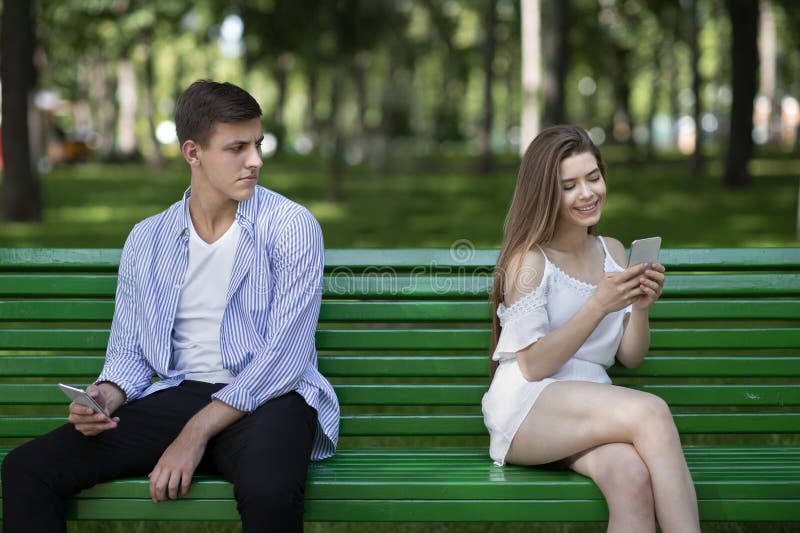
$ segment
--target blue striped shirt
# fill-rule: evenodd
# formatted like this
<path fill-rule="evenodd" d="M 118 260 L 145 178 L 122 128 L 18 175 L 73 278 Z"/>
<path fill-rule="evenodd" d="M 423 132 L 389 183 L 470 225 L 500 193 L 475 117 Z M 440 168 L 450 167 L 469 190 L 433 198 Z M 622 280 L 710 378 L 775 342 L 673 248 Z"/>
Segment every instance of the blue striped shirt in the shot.
<path fill-rule="evenodd" d="M 321 228 L 306 208 L 258 185 L 252 197 L 238 205 L 235 219 L 242 229 L 226 294 L 226 306 L 220 328 L 220 345 L 223 365 L 236 377 L 212 396 L 239 410 L 249 412 L 271 399 L 296 390 L 318 414 L 318 426 L 312 452 L 312 460 L 333 456 L 338 438 L 339 406 L 332 386 L 318 371 L 314 337 L 320 308 L 324 252 Z M 125 244 L 120 263 L 114 315 L 104 368 L 97 381 L 110 381 L 119 386 L 130 401 L 183 382 L 184 376 L 171 368 L 172 346 L 171 337 L 180 291 L 188 264 L 189 215 L 187 190 L 182 199 L 161 213 L 145 219 L 134 227 Z"/>

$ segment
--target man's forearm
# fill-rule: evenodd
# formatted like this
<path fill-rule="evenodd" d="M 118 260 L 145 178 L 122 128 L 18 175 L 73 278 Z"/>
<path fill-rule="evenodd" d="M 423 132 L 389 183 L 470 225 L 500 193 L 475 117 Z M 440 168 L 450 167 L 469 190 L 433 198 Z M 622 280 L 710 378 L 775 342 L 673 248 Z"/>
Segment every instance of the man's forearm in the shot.
<path fill-rule="evenodd" d="M 206 442 L 226 428 L 247 414 L 245 411 L 238 410 L 219 400 L 215 399 L 195 415 L 185 424 L 182 434 L 191 439 L 201 439 Z"/>

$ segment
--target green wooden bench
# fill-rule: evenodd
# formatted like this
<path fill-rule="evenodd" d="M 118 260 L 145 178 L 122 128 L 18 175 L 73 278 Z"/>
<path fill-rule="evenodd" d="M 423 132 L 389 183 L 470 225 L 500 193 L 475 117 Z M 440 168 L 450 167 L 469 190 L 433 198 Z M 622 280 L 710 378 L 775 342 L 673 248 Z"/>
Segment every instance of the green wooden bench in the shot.
<path fill-rule="evenodd" d="M 497 251 L 445 250 L 328 250 L 323 304 L 317 338 L 320 370 L 333 381 L 343 408 L 340 449 L 336 457 L 312 465 L 308 481 L 306 515 L 308 521 L 603 521 L 608 515 L 601 493 L 591 481 L 570 472 L 494 466 L 487 455 L 488 438 L 480 414 L 480 400 L 487 387 L 490 310 L 487 295 Z M 639 369 L 613 368 L 614 381 L 660 395 L 673 408 L 697 491 L 703 521 L 800 521 L 800 249 L 673 249 L 661 253 L 670 274 L 663 298 L 652 310 L 652 350 Z M 13 446 L 64 423 L 66 400 L 53 383 L 61 381 L 85 386 L 101 369 L 112 310 L 119 250 L 0 249 L 0 447 L 0 458 Z M 238 520 L 230 484 L 208 476 L 195 481 L 188 497 L 156 506 L 149 501 L 146 478 L 120 480 L 87 490 L 71 501 L 70 514 L 76 520 Z"/>

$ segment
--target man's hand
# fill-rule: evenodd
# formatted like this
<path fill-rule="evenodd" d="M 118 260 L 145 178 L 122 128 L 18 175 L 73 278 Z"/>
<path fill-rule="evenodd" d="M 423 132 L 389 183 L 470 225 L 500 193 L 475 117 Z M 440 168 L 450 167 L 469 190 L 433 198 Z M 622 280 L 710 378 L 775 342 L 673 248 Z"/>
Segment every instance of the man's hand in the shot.
<path fill-rule="evenodd" d="M 69 406 L 69 412 L 68 421 L 74 425 L 76 430 L 87 436 L 95 436 L 107 430 L 116 428 L 119 422 L 119 417 L 110 417 L 124 402 L 125 396 L 124 392 L 115 385 L 109 382 L 103 382 L 96 386 L 91 384 L 85 391 L 104 409 L 105 413 L 97 413 L 89 407 L 73 402 Z"/>
<path fill-rule="evenodd" d="M 149 475 L 150 481 L 149 487 L 151 500 L 155 503 L 168 499 L 176 499 L 187 494 L 190 487 L 193 474 L 201 460 L 205 451 L 207 439 L 193 432 L 188 425 L 164 452 L 153 470 Z"/>
<path fill-rule="evenodd" d="M 150 497 L 156 503 L 168 499 L 176 499 L 187 494 L 191 484 L 192 477 L 203 456 L 208 442 L 211 438 L 246 414 L 218 400 L 214 399 L 188 421 L 179 435 L 165 451 L 150 474 Z"/>

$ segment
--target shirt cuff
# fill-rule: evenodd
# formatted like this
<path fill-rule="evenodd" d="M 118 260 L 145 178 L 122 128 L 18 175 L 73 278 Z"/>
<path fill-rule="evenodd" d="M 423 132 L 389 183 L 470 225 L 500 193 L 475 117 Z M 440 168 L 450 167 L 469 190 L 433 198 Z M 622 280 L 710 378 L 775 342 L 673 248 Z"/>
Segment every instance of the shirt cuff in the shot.
<path fill-rule="evenodd" d="M 230 383 L 212 395 L 212 398 L 219 400 L 228 405 L 240 411 L 247 412 L 253 412 L 259 405 L 257 400 L 250 391 L 245 388 L 234 383 Z"/>
<path fill-rule="evenodd" d="M 131 382 L 115 378 L 103 373 L 95 380 L 94 385 L 97 385 L 103 382 L 109 382 L 117 386 L 124 392 L 125 396 L 124 405 L 140 397 L 142 391 Z"/>

